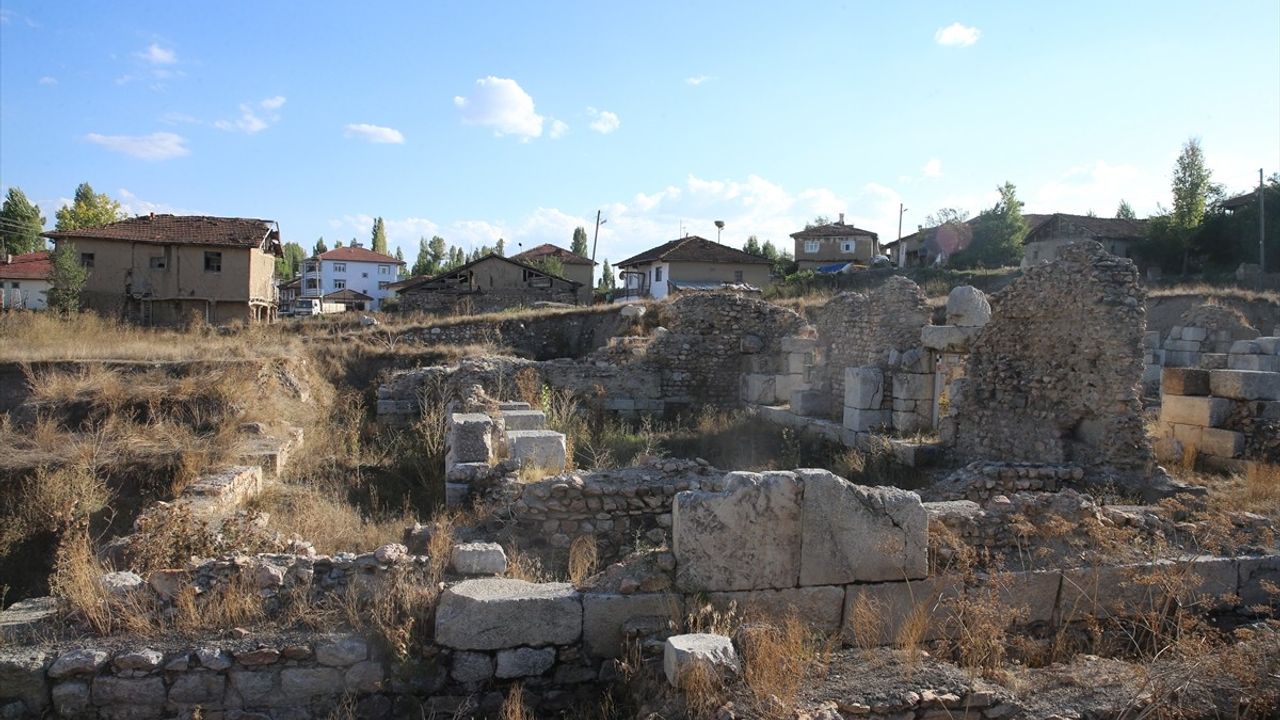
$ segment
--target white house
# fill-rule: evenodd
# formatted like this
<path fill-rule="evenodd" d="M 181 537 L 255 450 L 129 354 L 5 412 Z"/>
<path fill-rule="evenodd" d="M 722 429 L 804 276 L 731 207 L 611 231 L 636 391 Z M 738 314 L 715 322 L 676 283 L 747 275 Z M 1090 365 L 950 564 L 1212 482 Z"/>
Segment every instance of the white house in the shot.
<path fill-rule="evenodd" d="M 0 255 L 0 309 L 17 309 L 40 310 L 47 308 L 47 294 L 51 286 L 50 280 L 51 262 L 47 250 L 17 255 Z"/>
<path fill-rule="evenodd" d="M 320 298 L 339 293 L 344 293 L 334 300 L 346 302 L 353 309 L 380 310 L 384 301 L 394 296 L 394 291 L 388 287 L 399 279 L 401 260 L 356 245 L 348 247 L 337 248 L 304 260 L 300 279 L 301 284 L 300 298 Z M 354 304 L 347 300 L 352 297 L 359 298 L 355 293 L 367 296 L 370 300 Z"/>

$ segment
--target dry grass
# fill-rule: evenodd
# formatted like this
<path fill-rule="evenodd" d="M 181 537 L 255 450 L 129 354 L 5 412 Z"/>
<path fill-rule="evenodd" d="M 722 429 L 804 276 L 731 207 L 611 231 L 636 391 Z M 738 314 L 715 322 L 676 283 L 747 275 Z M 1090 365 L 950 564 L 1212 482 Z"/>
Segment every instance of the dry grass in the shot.
<path fill-rule="evenodd" d="M 595 535 L 579 535 L 570 545 L 568 557 L 568 572 L 570 580 L 576 587 L 581 587 L 585 580 L 596 573 L 598 566 L 598 545 Z"/>
<path fill-rule="evenodd" d="M 521 683 L 515 683 L 509 689 L 506 697 L 499 711 L 499 720 L 534 720 L 535 715 L 525 704 L 523 687 Z"/>
<path fill-rule="evenodd" d="M 917 602 L 900 626 L 894 638 L 896 648 L 903 654 L 906 667 L 913 669 L 919 667 L 923 659 L 922 645 L 928 631 L 930 622 L 930 610 L 925 604 Z"/>
<path fill-rule="evenodd" d="M 7 553 L 16 545 L 40 532 L 49 531 L 60 533 L 87 521 L 90 516 L 106 507 L 111 499 L 106 482 L 85 464 L 58 468 L 39 467 L 34 474 L 23 479 L 16 493 L 10 495 L 3 512 L 4 523 L 0 526 L 0 555 Z"/>
<path fill-rule="evenodd" d="M 250 503 L 249 509 L 270 514 L 271 527 L 285 535 L 309 540 L 315 544 L 317 552 L 327 554 L 346 551 L 353 552 L 366 552 L 383 544 L 400 541 L 405 527 L 417 519 L 408 511 L 370 516 L 348 502 L 343 491 L 310 485 L 274 484 L 268 486 L 260 496 Z"/>
<path fill-rule="evenodd" d="M 1171 297 L 1191 295 L 1202 296 L 1209 298 L 1229 298 L 1247 301 L 1264 301 L 1280 305 L 1280 292 L 1269 290 L 1260 291 L 1234 286 L 1221 286 L 1204 283 L 1196 283 L 1154 288 L 1148 290 L 1148 297 Z"/>
<path fill-rule="evenodd" d="M 678 679 L 678 688 L 684 699 L 686 718 L 711 718 L 716 716 L 716 710 L 724 704 L 730 695 L 726 680 L 718 670 L 707 663 L 698 662 L 687 667 Z"/>
<path fill-rule="evenodd" d="M 739 638 L 743 653 L 743 680 L 760 714 L 768 718 L 793 718 L 797 698 L 808 677 L 824 665 L 831 649 L 800 617 L 792 614 L 776 625 L 751 625 L 743 628 Z"/>
<path fill-rule="evenodd" d="M 1274 518 L 1280 517 L 1280 465 L 1257 462 L 1250 465 L 1243 477 L 1243 488 L 1240 500 L 1240 509 L 1265 515 Z"/>
<path fill-rule="evenodd" d="M 556 580 L 553 574 L 546 570 L 537 557 L 514 548 L 507 548 L 508 562 L 507 577 L 534 583 L 552 582 Z"/>
<path fill-rule="evenodd" d="M 879 641 L 883 633 L 884 611 L 882 604 L 865 593 L 860 593 L 850 608 L 850 616 L 848 620 L 849 631 L 855 644 L 863 650 L 869 650 L 879 645 Z"/>

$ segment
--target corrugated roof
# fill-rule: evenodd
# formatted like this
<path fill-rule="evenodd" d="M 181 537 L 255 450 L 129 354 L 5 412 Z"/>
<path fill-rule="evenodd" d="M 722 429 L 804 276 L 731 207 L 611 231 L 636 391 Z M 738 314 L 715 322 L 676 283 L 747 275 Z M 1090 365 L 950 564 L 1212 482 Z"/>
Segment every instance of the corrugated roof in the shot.
<path fill-rule="evenodd" d="M 594 265 L 599 263 L 594 263 L 588 258 L 550 243 L 545 243 L 512 256 L 513 259 L 529 263 L 538 261 L 548 256 L 556 258 L 564 265 Z"/>
<path fill-rule="evenodd" d="M 11 256 L 0 256 L 0 278 L 9 279 L 47 279 L 51 271 L 50 253 L 46 251 L 34 252 Z"/>
<path fill-rule="evenodd" d="M 666 262 L 694 262 L 772 264 L 770 260 L 749 254 L 737 249 L 696 236 L 687 236 L 656 247 L 618 263 L 618 267 L 625 267 L 659 261 Z"/>
<path fill-rule="evenodd" d="M 275 221 L 247 218 L 156 214 L 137 217 L 97 227 L 42 233 L 46 237 L 56 239 L 87 239 L 166 244 L 185 244 L 248 248 L 261 247 L 279 254 L 279 236 Z"/>
<path fill-rule="evenodd" d="M 405 261 L 399 260 L 394 257 L 380 253 L 361 247 L 343 247 L 330 250 L 317 256 L 320 260 L 336 261 L 405 264 Z"/>

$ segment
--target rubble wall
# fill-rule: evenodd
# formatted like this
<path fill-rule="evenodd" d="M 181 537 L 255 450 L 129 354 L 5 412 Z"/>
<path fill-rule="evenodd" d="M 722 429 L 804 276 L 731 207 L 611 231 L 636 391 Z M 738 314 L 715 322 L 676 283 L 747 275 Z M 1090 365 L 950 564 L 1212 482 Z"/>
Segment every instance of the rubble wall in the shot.
<path fill-rule="evenodd" d="M 831 397 L 844 398 L 844 368 L 872 366 L 888 369 L 891 351 L 904 352 L 921 346 L 921 327 L 930 324 L 931 313 L 924 294 L 916 283 L 904 277 L 894 276 L 867 293 L 846 292 L 833 297 L 816 315 L 815 323 L 818 333 L 818 359 L 813 372 L 812 381 L 815 389 L 830 390 Z"/>

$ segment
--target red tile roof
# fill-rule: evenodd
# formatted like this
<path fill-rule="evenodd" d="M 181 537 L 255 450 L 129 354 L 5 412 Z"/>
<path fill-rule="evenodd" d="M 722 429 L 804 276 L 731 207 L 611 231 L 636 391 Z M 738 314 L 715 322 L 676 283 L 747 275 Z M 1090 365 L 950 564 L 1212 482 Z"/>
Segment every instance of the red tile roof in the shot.
<path fill-rule="evenodd" d="M 405 264 L 405 262 L 394 257 L 376 252 L 362 247 L 343 247 L 330 250 L 317 256 L 321 260 L 335 261 L 384 263 Z"/>
<path fill-rule="evenodd" d="M 47 238 L 76 240 L 77 238 L 163 244 L 186 244 L 250 248 L 259 247 L 278 253 L 279 245 L 279 231 L 274 221 L 261 219 L 153 214 L 133 218 L 98 227 L 42 233 Z"/>
<path fill-rule="evenodd" d="M 847 225 L 842 222 L 837 222 L 813 227 L 791 234 L 792 239 L 812 239 L 832 237 L 863 236 L 878 238 L 877 233 L 859 228 L 852 225 Z"/>
<path fill-rule="evenodd" d="M 697 236 L 687 236 L 651 249 L 618 263 L 618 267 L 623 267 L 654 262 L 693 262 L 771 264 L 771 261 Z"/>
<path fill-rule="evenodd" d="M 50 275 L 51 269 L 50 253 L 46 251 L 40 251 L 12 256 L 0 256 L 0 278 L 9 279 L 46 279 Z"/>
<path fill-rule="evenodd" d="M 563 265 L 596 265 L 590 259 L 553 244 L 546 243 L 512 256 L 512 258 L 528 263 L 535 262 L 549 256 L 560 260 Z"/>

